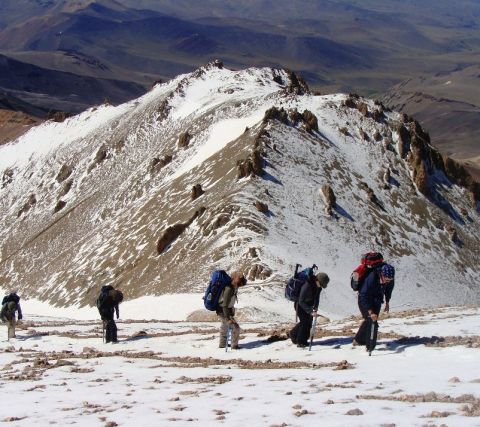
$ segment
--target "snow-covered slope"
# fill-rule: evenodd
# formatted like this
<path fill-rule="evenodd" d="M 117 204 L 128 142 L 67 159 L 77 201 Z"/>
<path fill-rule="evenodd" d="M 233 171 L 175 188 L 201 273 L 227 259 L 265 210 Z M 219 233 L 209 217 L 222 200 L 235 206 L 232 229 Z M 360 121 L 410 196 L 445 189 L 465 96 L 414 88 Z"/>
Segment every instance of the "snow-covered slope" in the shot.
<path fill-rule="evenodd" d="M 480 309 L 463 307 L 398 313 L 381 320 L 379 343 L 371 357 L 361 348 L 352 348 L 352 335 L 359 322 L 358 318 L 327 323 L 318 329 L 311 351 L 297 348 L 284 338 L 289 325 L 243 323 L 241 349 L 227 352 L 217 347 L 216 325 L 207 323 L 171 322 L 119 322 L 119 344 L 102 344 L 100 322 L 73 322 L 66 319 L 34 317 L 27 311 L 25 323 L 19 328 L 17 338 L 7 343 L 5 327 L 0 327 L 0 385 L 2 390 L 1 421 L 10 426 L 80 425 L 85 426 L 133 426 L 154 425 L 305 426 L 319 423 L 330 426 L 429 426 L 479 426 L 480 407 L 478 358 L 480 350 Z"/>
<path fill-rule="evenodd" d="M 315 262 L 332 280 L 322 300 L 323 309 L 331 315 L 351 312 L 356 299 L 349 287 L 349 276 L 363 251 L 379 249 L 398 270 L 393 306 L 480 302 L 478 188 L 428 146 L 428 137 L 413 119 L 386 110 L 379 103 L 349 95 L 314 96 L 292 72 L 269 69 L 226 70 L 217 62 L 158 86 L 139 99 L 120 106 L 100 106 L 60 123 L 48 122 L 28 132 L 12 144 L 0 148 L 0 169 L 3 173 L 0 204 L 2 222 L 0 274 L 4 289 L 15 287 L 26 297 L 33 297 L 60 306 L 92 304 L 100 286 L 111 283 L 124 289 L 128 299 L 166 293 L 201 292 L 213 268 L 242 269 L 251 278 L 242 299 L 245 316 L 286 316 L 289 306 L 283 302 L 283 284 L 297 262 L 307 267 Z M 319 189 L 328 185 L 337 197 L 329 210 Z"/>

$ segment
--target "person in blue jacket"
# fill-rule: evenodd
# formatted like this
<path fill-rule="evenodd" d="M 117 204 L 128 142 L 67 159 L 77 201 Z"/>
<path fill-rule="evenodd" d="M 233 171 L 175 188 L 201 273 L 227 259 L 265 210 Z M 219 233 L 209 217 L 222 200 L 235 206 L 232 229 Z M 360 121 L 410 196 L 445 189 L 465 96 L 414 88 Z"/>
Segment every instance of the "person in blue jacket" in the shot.
<path fill-rule="evenodd" d="M 377 322 L 380 311 L 385 298 L 386 303 L 384 311 L 389 312 L 389 305 L 394 285 L 395 268 L 389 264 L 384 264 L 380 267 L 372 270 L 366 277 L 358 294 L 358 305 L 361 313 L 364 320 L 360 326 L 353 341 L 353 345 L 366 345 L 367 341 L 368 327 L 371 321 Z"/>

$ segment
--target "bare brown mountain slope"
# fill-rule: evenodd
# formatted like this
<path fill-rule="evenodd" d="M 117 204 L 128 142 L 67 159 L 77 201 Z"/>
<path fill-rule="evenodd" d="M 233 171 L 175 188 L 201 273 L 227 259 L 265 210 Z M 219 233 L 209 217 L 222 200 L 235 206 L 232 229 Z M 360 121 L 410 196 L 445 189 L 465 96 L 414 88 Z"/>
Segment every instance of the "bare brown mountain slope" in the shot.
<path fill-rule="evenodd" d="M 42 122 L 39 119 L 28 115 L 22 112 L 0 109 L 0 145 L 4 144 L 17 138 L 33 127 Z"/>

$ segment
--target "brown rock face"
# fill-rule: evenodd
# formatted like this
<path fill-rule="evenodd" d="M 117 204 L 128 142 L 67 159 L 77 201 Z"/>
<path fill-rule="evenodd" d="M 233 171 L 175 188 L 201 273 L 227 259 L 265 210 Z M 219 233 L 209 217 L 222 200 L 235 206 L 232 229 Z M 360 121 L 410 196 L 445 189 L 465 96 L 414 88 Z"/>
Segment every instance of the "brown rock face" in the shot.
<path fill-rule="evenodd" d="M 262 202 L 258 201 L 257 200 L 254 204 L 255 208 L 260 212 L 264 214 L 267 214 L 269 210 L 268 207 L 268 205 Z"/>
<path fill-rule="evenodd" d="M 293 72 L 289 69 L 285 70 L 288 75 L 290 80 L 290 84 L 287 88 L 287 92 L 301 95 L 310 93 L 310 89 L 305 81 L 302 77 L 298 76 Z"/>
<path fill-rule="evenodd" d="M 191 199 L 194 200 L 201 196 L 203 193 L 204 195 L 204 191 L 202 188 L 201 184 L 196 184 L 192 187 L 191 194 Z"/>
<path fill-rule="evenodd" d="M 318 120 L 317 118 L 312 112 L 308 110 L 304 110 L 302 117 L 305 124 L 305 129 L 310 133 L 314 131 L 318 132 L 319 131 L 318 124 Z"/>
<path fill-rule="evenodd" d="M 430 195 L 430 190 L 428 180 L 428 175 L 423 162 L 422 160 L 414 170 L 414 182 L 418 189 L 423 195 L 428 196 Z"/>
<path fill-rule="evenodd" d="M 265 112 L 264 119 L 263 117 L 263 122 L 266 123 L 270 120 L 277 120 L 284 124 L 289 124 L 288 117 L 288 115 L 284 108 L 282 108 L 278 109 L 277 107 L 273 106 Z"/>
<path fill-rule="evenodd" d="M 66 205 L 66 202 L 61 200 L 59 200 L 54 209 L 54 213 L 56 213 L 63 209 Z"/>
<path fill-rule="evenodd" d="M 66 180 L 71 174 L 73 172 L 73 168 L 71 166 L 64 164 L 61 168 L 59 172 L 56 177 L 57 182 L 61 183 L 62 182 Z"/>
<path fill-rule="evenodd" d="M 330 208 L 331 209 L 335 207 L 336 203 L 336 197 L 333 190 L 330 185 L 323 185 L 321 188 L 321 193 L 325 202 L 326 206 Z"/>
<path fill-rule="evenodd" d="M 357 105 L 357 108 L 360 113 L 365 117 L 367 117 L 369 116 L 369 112 L 367 104 L 363 102 L 359 102 Z"/>
<path fill-rule="evenodd" d="M 408 131 L 404 125 L 402 125 L 397 129 L 399 140 L 399 154 L 401 158 L 405 158 L 407 155 L 410 149 L 410 135 Z"/>
<path fill-rule="evenodd" d="M 180 223 L 169 227 L 165 230 L 163 234 L 160 238 L 157 243 L 157 250 L 158 254 L 162 254 L 166 248 L 178 238 L 184 231 L 188 226 L 188 225 L 184 223 Z"/>
<path fill-rule="evenodd" d="M 248 280 L 253 281 L 258 279 L 259 280 L 263 280 L 269 277 L 272 273 L 272 272 L 269 268 L 259 264 L 254 264 L 250 269 L 247 275 Z"/>
<path fill-rule="evenodd" d="M 157 157 L 153 158 L 149 169 L 150 173 L 156 173 L 158 172 L 164 167 L 171 162 L 173 158 L 172 155 L 165 155 L 164 157 L 160 158 Z"/>
<path fill-rule="evenodd" d="M 181 133 L 179 136 L 178 143 L 178 147 L 181 148 L 187 148 L 191 139 L 192 136 L 190 135 L 188 131 L 187 132 Z"/>
<path fill-rule="evenodd" d="M 172 226 L 169 226 L 164 232 L 160 238 L 157 243 L 157 250 L 158 254 L 162 254 L 168 247 L 171 244 L 176 240 L 195 219 L 199 217 L 205 212 L 206 208 L 200 207 L 186 223 L 178 223 Z"/>
<path fill-rule="evenodd" d="M 64 122 L 67 118 L 72 116 L 72 114 L 61 111 L 56 111 L 48 114 L 46 119 L 49 120 L 60 123 Z"/>
<path fill-rule="evenodd" d="M 31 194 L 28 199 L 28 200 L 23 206 L 20 210 L 17 215 L 17 217 L 19 217 L 29 211 L 37 202 L 36 196 L 33 194 Z"/>
<path fill-rule="evenodd" d="M 2 177 L 2 188 L 3 188 L 10 184 L 13 180 L 14 170 L 9 168 L 5 170 Z"/>

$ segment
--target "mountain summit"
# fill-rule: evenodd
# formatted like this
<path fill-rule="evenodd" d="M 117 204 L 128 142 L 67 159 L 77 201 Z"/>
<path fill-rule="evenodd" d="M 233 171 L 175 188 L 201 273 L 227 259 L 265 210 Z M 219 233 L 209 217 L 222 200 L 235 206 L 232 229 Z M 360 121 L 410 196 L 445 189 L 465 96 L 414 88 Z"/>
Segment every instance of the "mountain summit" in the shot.
<path fill-rule="evenodd" d="M 277 313 L 283 296 L 283 284 L 297 262 L 307 267 L 315 263 L 333 279 L 320 304 L 332 313 L 345 314 L 354 308 L 355 297 L 349 286 L 349 277 L 363 251 L 377 249 L 398 269 L 393 304 L 415 306 L 480 302 L 480 269 L 479 186 L 460 165 L 431 148 L 428 134 L 410 117 L 390 111 L 381 104 L 352 94 L 316 95 L 292 72 L 267 68 L 230 71 L 217 61 L 157 86 L 141 98 L 119 106 L 102 105 L 60 122 L 48 121 L 0 149 L 1 196 L 0 215 L 2 219 L 0 277 L 5 286 L 59 306 L 92 304 L 101 284 L 119 285 L 129 299 L 148 294 L 202 292 L 213 268 L 244 269 L 252 286 L 245 287 L 253 317 L 257 309 Z"/>

